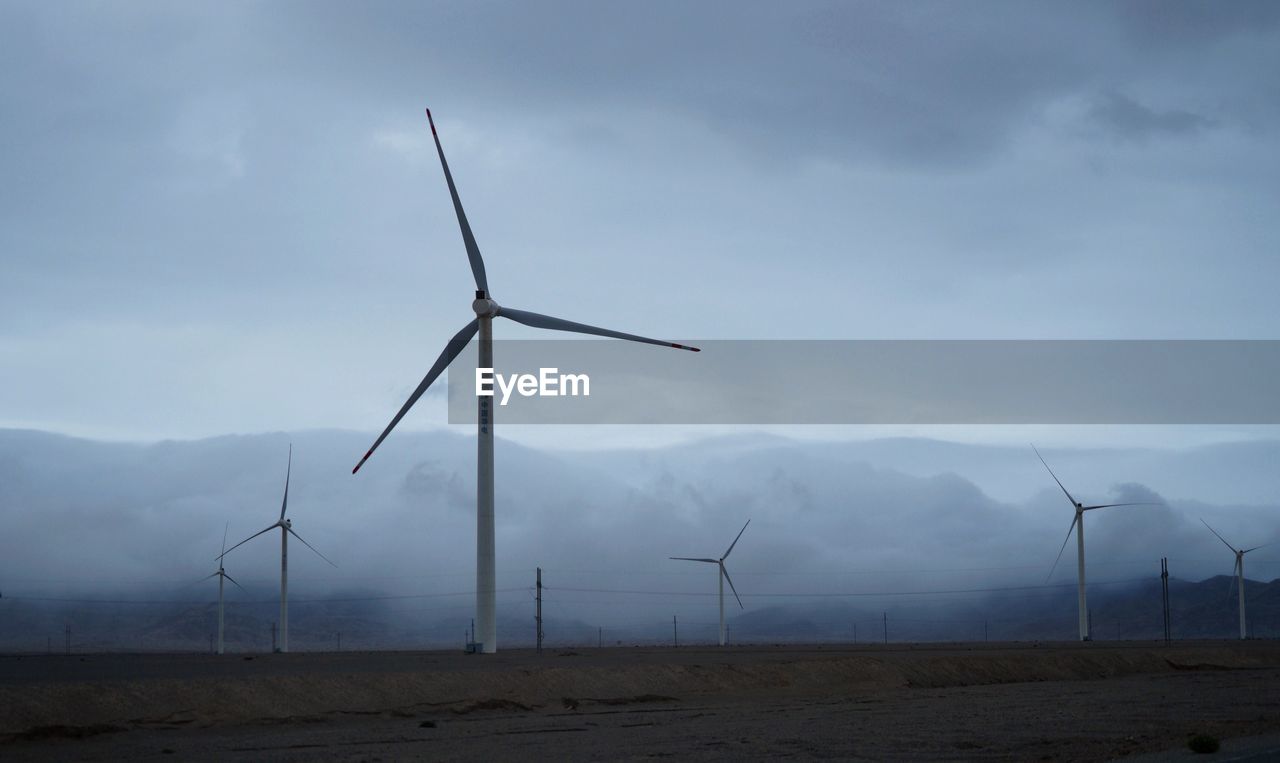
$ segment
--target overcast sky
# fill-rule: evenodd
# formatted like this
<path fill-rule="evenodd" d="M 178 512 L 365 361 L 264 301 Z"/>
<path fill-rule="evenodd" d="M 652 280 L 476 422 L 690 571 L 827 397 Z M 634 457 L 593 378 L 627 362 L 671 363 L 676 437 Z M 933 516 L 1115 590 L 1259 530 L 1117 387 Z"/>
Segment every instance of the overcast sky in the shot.
<path fill-rule="evenodd" d="M 394 436 L 356 479 L 346 473 L 472 312 L 473 280 L 423 110 L 431 107 L 499 303 L 664 339 L 1280 339 L 1280 2 L 1004 2 L 29 2 L 0 0 L 0 426 L 132 442 L 278 432 L 135 448 L 0 431 L 0 510 L 21 545 L 0 564 L 7 599 L 39 588 L 150 587 L 207 575 L 223 530 L 242 538 L 274 518 L 289 440 L 295 444 L 291 510 L 306 538 L 342 563 L 338 572 L 298 547 L 296 592 L 362 585 L 463 592 L 473 584 L 474 428 Z M 545 565 L 553 585 L 711 592 L 713 579 L 666 556 L 716 553 L 752 517 L 733 567 L 748 600 L 825 586 L 881 591 L 960 584 L 1041 584 L 1070 522 L 1070 508 L 1025 442 L 1036 439 L 1069 485 L 1090 500 L 1159 500 L 1169 505 L 1090 515 L 1092 581 L 1150 575 L 1165 554 L 1185 579 L 1228 573 L 1231 560 L 1200 517 L 1243 545 L 1274 540 L 1276 427 L 781 427 L 786 436 L 833 440 L 909 434 L 970 442 L 965 447 L 919 441 L 751 445 L 753 435 L 662 449 L 566 454 L 547 449 L 663 444 L 725 432 L 725 427 L 509 427 L 499 423 L 497 458 L 499 584 L 525 607 L 531 569 Z M 269 595 L 279 573 L 273 544 L 259 540 L 236 551 L 235 573 Z M 443 388 L 405 419 L 405 431 L 445 427 Z M 1273 580 L 1280 561 L 1261 551 L 1249 574 Z M 501 320 L 499 339 L 548 336 Z M 1072 581 L 1075 548 L 1067 548 L 1056 580 Z M 706 600 L 688 598 L 690 619 L 710 619 Z M 660 348 L 633 345 L 638 368 Z M 1270 441 L 1205 447 L 1203 443 L 1244 437 Z M 664 626 L 674 598 L 652 603 Z M 617 619 L 635 606 L 611 600 Z"/>
<path fill-rule="evenodd" d="M 431 107 L 500 303 L 665 338 L 1275 338 L 1277 333 L 1280 82 L 1280 5 L 1273 3 L 681 3 L 3 3 L 0 16 L 0 424 L 125 440 L 316 428 L 381 429 L 452 334 L 470 318 L 471 277 L 422 108 Z M 442 399 L 405 422 L 417 429 L 445 419 Z M 533 337 L 533 331 L 503 321 L 500 336 Z"/>

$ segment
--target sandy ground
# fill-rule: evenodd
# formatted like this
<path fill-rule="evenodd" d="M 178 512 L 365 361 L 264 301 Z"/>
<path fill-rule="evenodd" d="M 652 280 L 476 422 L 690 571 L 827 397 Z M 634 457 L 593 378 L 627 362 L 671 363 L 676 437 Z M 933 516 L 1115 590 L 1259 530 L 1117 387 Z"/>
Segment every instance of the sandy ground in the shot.
<path fill-rule="evenodd" d="M 524 650 L 483 657 L 441 653 L 361 653 L 240 656 L 128 655 L 0 657 L 0 757 L 9 760 L 210 760 L 585 759 L 709 758 L 760 759 L 829 757 L 856 760 L 1107 760 L 1145 754 L 1168 757 L 1198 731 L 1224 739 L 1222 757 L 1248 749 L 1280 750 L 1260 735 L 1280 733 L 1280 642 L 1216 642 L 1166 647 L 1148 644 L 942 645 L 909 647 L 549 650 L 540 657 Z"/>

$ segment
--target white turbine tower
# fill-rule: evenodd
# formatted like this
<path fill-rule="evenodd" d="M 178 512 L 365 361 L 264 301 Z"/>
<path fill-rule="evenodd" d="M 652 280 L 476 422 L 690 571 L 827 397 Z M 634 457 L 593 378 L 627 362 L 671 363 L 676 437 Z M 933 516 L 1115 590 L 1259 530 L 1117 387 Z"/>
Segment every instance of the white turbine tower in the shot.
<path fill-rule="evenodd" d="M 244 588 L 228 574 L 224 571 L 222 559 L 226 552 L 226 540 L 229 523 L 224 530 L 224 537 L 222 545 L 222 553 L 218 558 L 219 567 L 215 572 L 203 579 L 205 580 L 215 577 L 219 577 L 218 602 L 218 622 L 217 655 L 224 655 L 224 581 L 230 581 L 244 592 Z"/>
<path fill-rule="evenodd" d="M 725 566 L 725 561 L 742 535 L 750 521 L 750 518 L 745 524 L 726 551 L 720 559 L 706 558 L 668 557 L 673 560 L 681 560 L 716 564 L 718 568 L 719 608 L 719 645 L 724 646 L 726 642 L 726 629 L 724 605 L 723 585 L 725 581 L 729 582 L 731 589 L 741 608 L 744 608 Z"/>
<path fill-rule="evenodd" d="M 1037 449 L 1032 445 L 1034 451 L 1074 507 L 1075 514 L 1063 544 L 1046 580 L 1050 579 L 1073 531 L 1076 532 L 1078 551 L 1077 565 L 1078 569 L 1078 612 L 1079 640 L 1084 641 L 1090 640 L 1088 629 L 1088 614 L 1085 589 L 1085 555 L 1083 521 L 1085 511 L 1111 507 L 1160 504 L 1148 502 L 1133 502 L 1093 505 L 1087 506 L 1078 501 L 1069 493 L 1044 460 Z"/>
<path fill-rule="evenodd" d="M 1202 523 L 1235 554 L 1234 581 L 1238 588 L 1239 637 L 1243 640 L 1247 638 L 1245 598 L 1243 568 L 1243 559 L 1245 554 L 1271 544 L 1265 544 L 1247 549 L 1236 549 L 1201 518 Z"/>
<path fill-rule="evenodd" d="M 286 518 L 289 482 L 291 471 L 291 444 L 290 447 L 283 501 L 279 519 L 271 525 L 241 541 L 225 551 L 219 559 L 250 540 L 278 527 L 281 531 L 281 585 L 278 652 L 288 652 L 288 618 L 287 601 L 288 537 L 290 533 L 325 561 L 336 568 L 338 566 L 322 554 L 293 530 L 291 520 Z"/>
<path fill-rule="evenodd" d="M 531 327 L 615 338 L 697 352 L 697 348 L 592 326 L 502 306 L 492 299 L 487 282 L 484 263 L 467 219 L 428 108 L 427 116 L 458 221 L 476 286 L 476 297 L 471 306 L 477 316 L 452 337 L 420 383 L 372 446 L 351 472 L 357 472 L 409 410 L 478 332 L 478 368 L 493 368 L 492 322 L 495 317 L 504 317 Z M 478 396 L 477 496 L 476 636 L 484 653 L 496 653 L 497 643 L 495 583 L 496 579 L 494 525 L 493 421 L 492 397 Z"/>

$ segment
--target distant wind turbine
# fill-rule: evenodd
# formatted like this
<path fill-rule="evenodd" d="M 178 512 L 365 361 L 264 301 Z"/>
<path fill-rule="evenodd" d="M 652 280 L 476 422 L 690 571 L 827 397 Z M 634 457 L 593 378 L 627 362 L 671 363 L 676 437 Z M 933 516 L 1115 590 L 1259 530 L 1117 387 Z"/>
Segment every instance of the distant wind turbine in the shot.
<path fill-rule="evenodd" d="M 472 309 L 477 316 L 452 337 L 420 383 L 372 446 L 351 472 L 356 473 L 411 408 L 478 332 L 478 368 L 493 368 L 492 321 L 499 316 L 532 327 L 614 338 L 698 352 L 697 348 L 578 323 L 536 313 L 501 306 L 491 298 L 484 264 L 448 166 L 429 108 L 426 112 L 472 270 L 476 288 Z M 478 411 L 477 493 L 476 635 L 485 654 L 497 651 L 496 609 L 496 562 L 494 528 L 493 410 L 491 397 L 477 395 Z"/>
<path fill-rule="evenodd" d="M 293 530 L 291 520 L 286 518 L 289 483 L 291 471 L 291 444 L 290 446 L 283 501 L 279 519 L 275 523 L 241 541 L 225 551 L 219 556 L 219 561 L 227 554 L 250 540 L 278 527 L 281 531 L 281 584 L 278 652 L 288 652 L 287 570 L 288 558 L 287 546 L 290 533 L 325 561 L 336 568 L 338 566 L 322 554 Z"/>
<path fill-rule="evenodd" d="M 1078 551 L 1078 597 L 1079 639 L 1086 642 L 1090 639 L 1088 628 L 1088 616 L 1085 587 L 1085 554 L 1083 520 L 1085 511 L 1112 507 L 1144 505 L 1162 505 L 1154 502 L 1133 502 L 1093 505 L 1085 506 L 1071 495 L 1056 476 L 1035 447 L 1032 445 L 1034 451 L 1074 507 L 1075 514 L 1063 544 L 1046 580 L 1050 579 L 1073 531 L 1076 532 Z"/>
<path fill-rule="evenodd" d="M 219 577 L 218 602 L 218 622 L 217 655 L 224 655 L 224 580 L 231 582 L 243 591 L 243 587 L 226 573 L 223 567 L 223 558 L 226 552 L 226 539 L 229 528 L 229 522 L 224 529 L 224 537 L 222 545 L 222 552 L 217 559 L 219 566 L 215 572 L 203 579 L 205 580 L 215 577 Z"/>
<path fill-rule="evenodd" d="M 1202 523 L 1235 554 L 1234 581 L 1238 588 L 1239 637 L 1243 640 L 1247 638 L 1243 562 L 1244 555 L 1252 551 L 1273 544 L 1269 543 L 1247 549 L 1236 549 L 1201 518 Z"/>
<path fill-rule="evenodd" d="M 719 596 L 719 645 L 723 647 L 726 643 L 726 627 L 724 606 L 723 583 L 728 581 L 732 591 L 741 608 L 744 608 L 725 566 L 725 561 L 742 535 L 750 521 L 750 518 L 735 538 L 722 557 L 718 559 L 706 558 L 671 557 L 668 559 L 717 564 L 719 572 L 718 578 Z"/>

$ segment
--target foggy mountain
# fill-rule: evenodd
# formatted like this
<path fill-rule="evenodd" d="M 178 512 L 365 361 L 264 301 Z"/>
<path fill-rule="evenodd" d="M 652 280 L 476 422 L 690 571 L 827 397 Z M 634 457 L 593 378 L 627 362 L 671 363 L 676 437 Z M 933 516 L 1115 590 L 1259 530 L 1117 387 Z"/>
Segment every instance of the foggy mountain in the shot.
<path fill-rule="evenodd" d="M 676 616 L 682 639 L 710 641 L 717 616 L 715 567 L 668 560 L 668 556 L 720 556 L 748 517 L 751 524 L 727 563 L 745 609 L 726 591 L 733 640 L 848 640 L 853 621 L 870 634 L 889 617 L 891 640 L 978 638 L 985 622 L 992 638 L 1070 638 L 1074 630 L 1075 543 L 1069 543 L 1047 586 L 1046 577 L 1071 522 L 1071 508 L 1029 449 L 905 439 L 819 443 L 745 434 L 659 449 L 583 453 L 534 450 L 505 440 L 496 446 L 499 635 L 506 644 L 532 641 L 534 568 L 542 567 L 547 637 L 565 643 L 627 641 L 668 639 Z M 228 546 L 273 523 L 279 515 L 288 445 L 295 447 L 288 514 L 300 535 L 339 565 L 335 570 L 297 542 L 290 545 L 290 638 L 295 649 L 328 648 L 342 632 L 344 649 L 461 645 L 474 606 L 474 438 L 450 432 L 396 433 L 356 477 L 349 471 L 372 439 L 365 433 L 326 431 L 233 436 L 145 445 L 89 441 L 34 431 L 0 430 L 0 506 L 6 550 L 0 559 L 0 649 L 41 649 L 62 644 L 68 623 L 77 648 L 198 648 L 215 628 L 217 580 L 208 580 L 229 522 Z M 1280 443 L 1262 441 L 1186 449 L 1042 450 L 1068 488 L 1081 499 L 1156 500 L 1168 505 L 1089 512 L 1086 525 L 1090 601 L 1097 637 L 1148 637 L 1159 634 L 1158 559 L 1170 557 L 1177 635 L 1233 635 L 1235 606 L 1224 579 L 1190 582 L 1230 573 L 1233 557 L 1198 521 L 1202 516 L 1237 546 L 1256 546 L 1280 538 L 1266 484 Z M 279 585 L 279 537 L 272 531 L 227 555 L 226 569 L 247 591 L 227 585 L 228 643 L 234 649 L 269 649 Z M 1246 556 L 1250 613 L 1257 635 L 1274 632 L 1280 588 L 1255 582 L 1276 578 L 1279 545 Z"/>

